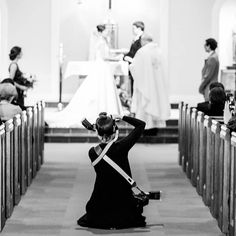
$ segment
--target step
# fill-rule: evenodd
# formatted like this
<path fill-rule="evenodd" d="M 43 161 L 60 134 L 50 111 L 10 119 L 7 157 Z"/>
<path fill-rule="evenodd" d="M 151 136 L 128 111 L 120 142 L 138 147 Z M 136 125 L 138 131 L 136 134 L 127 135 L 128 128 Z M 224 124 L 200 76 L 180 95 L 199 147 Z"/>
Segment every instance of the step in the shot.
<path fill-rule="evenodd" d="M 78 143 L 85 142 L 92 143 L 97 142 L 99 141 L 96 135 L 84 134 L 80 135 L 82 134 L 56 133 L 50 133 L 52 134 L 45 133 L 45 142 L 52 143 L 71 143 L 75 142 Z M 177 143 L 178 141 L 178 134 L 167 134 L 169 135 L 163 134 L 159 134 L 161 135 L 153 136 L 142 136 L 138 141 L 138 143 Z M 120 135 L 120 138 L 124 137 L 124 135 Z"/>
<path fill-rule="evenodd" d="M 58 106 L 58 102 L 53 102 L 47 101 L 49 102 L 45 102 L 45 107 L 50 108 L 56 108 Z M 178 105 L 180 104 L 176 103 L 171 103 L 171 109 L 178 109 Z M 62 102 L 63 107 L 66 107 L 68 104 L 68 102 Z"/>
<path fill-rule="evenodd" d="M 48 134 L 69 134 L 74 135 L 78 134 L 80 135 L 84 134 L 88 135 L 87 134 L 92 136 L 95 135 L 95 132 L 91 131 L 86 130 L 88 129 L 82 128 L 54 128 L 46 127 L 45 129 L 45 133 Z M 155 132 L 157 134 L 155 135 L 164 134 L 169 134 L 178 133 L 178 126 L 168 126 L 164 128 L 157 128 L 151 133 Z M 130 127 L 119 127 L 119 133 L 122 134 L 127 134 L 133 129 L 130 125 Z"/>
<path fill-rule="evenodd" d="M 98 142 L 98 139 L 95 132 L 86 130 L 85 128 L 54 128 L 46 127 L 45 130 L 45 142 Z M 178 126 L 168 126 L 170 127 L 161 128 L 157 128 L 150 131 L 144 131 L 144 136 L 140 137 L 139 142 L 144 143 L 177 143 L 178 139 Z M 120 132 L 119 137 L 123 137 L 127 136 L 132 129 L 132 126 L 128 125 L 124 126 L 120 126 L 119 129 Z"/>

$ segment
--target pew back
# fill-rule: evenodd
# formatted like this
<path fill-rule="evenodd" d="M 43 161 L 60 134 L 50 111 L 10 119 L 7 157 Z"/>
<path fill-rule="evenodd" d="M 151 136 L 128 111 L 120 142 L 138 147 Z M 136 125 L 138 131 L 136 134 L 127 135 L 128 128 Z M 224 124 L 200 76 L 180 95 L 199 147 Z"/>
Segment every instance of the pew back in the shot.
<path fill-rule="evenodd" d="M 1 211 L 0 218 L 1 216 L 0 223 L 0 230 L 2 230 L 5 224 L 6 220 L 6 167 L 5 169 L 6 163 L 6 158 L 5 145 L 6 141 L 5 134 L 5 125 L 3 124 L 1 125 L 0 126 L 0 150 L 1 154 L 0 169 L 0 179 L 1 177 L 0 183 L 1 187 L 0 192 L 1 210 Z"/>

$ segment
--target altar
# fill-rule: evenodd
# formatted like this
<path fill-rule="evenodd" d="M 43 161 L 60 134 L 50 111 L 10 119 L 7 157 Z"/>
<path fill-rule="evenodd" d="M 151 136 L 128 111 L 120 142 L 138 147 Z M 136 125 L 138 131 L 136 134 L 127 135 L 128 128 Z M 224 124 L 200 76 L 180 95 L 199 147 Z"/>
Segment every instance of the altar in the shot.
<path fill-rule="evenodd" d="M 94 63 L 97 63 L 94 61 L 69 61 L 66 66 L 65 72 L 63 77 L 66 79 L 70 77 L 71 76 L 75 75 L 79 77 L 84 77 L 88 75 L 89 73 L 93 68 Z M 111 61 L 105 61 L 109 64 L 111 71 L 111 73 L 114 74 L 115 77 L 120 76 L 128 76 L 128 63 L 124 61 L 113 61 L 109 60 Z"/>

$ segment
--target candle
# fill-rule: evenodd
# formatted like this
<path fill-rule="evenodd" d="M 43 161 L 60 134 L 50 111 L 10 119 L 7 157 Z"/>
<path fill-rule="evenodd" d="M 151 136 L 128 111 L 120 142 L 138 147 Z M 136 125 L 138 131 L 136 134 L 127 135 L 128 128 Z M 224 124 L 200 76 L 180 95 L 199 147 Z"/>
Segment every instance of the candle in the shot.
<path fill-rule="evenodd" d="M 59 48 L 59 60 L 61 64 L 63 61 L 63 45 L 64 44 L 60 43 Z"/>

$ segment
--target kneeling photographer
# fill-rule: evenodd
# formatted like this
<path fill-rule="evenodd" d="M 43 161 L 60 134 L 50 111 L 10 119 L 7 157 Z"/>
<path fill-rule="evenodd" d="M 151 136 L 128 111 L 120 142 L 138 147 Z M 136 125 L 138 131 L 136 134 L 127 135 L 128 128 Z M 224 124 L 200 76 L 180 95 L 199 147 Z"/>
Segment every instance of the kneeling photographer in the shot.
<path fill-rule="evenodd" d="M 90 148 L 89 152 L 89 156 L 96 173 L 96 178 L 92 194 L 86 205 L 86 213 L 77 222 L 79 226 L 106 229 L 119 229 L 133 227 L 142 227 L 146 226 L 145 217 L 142 215 L 144 206 L 148 204 L 150 198 L 159 199 L 160 197 L 160 192 L 152 192 L 146 193 L 139 189 L 131 176 L 131 171 L 128 158 L 128 152 L 134 145 L 142 134 L 146 123 L 133 117 L 108 116 L 105 112 L 99 114 L 95 124 L 90 124 L 86 119 L 81 122 L 87 129 L 96 131 L 101 142 L 95 147 Z M 119 131 L 116 122 L 122 120 L 134 126 L 134 129 L 125 137 L 118 140 Z M 136 188 L 139 193 L 135 195 L 132 188 Z"/>

